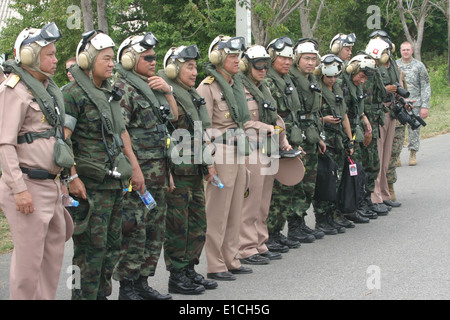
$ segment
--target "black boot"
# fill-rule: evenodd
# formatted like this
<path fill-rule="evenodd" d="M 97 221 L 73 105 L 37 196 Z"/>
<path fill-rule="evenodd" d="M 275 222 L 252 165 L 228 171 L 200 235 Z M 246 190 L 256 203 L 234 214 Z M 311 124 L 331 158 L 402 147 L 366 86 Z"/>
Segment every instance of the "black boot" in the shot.
<path fill-rule="evenodd" d="M 300 247 L 300 242 L 295 240 L 291 240 L 289 239 L 280 232 L 278 232 L 273 235 L 274 240 L 278 243 L 282 245 L 286 246 L 290 249 L 294 249 Z"/>
<path fill-rule="evenodd" d="M 327 212 L 326 214 L 327 220 L 330 226 L 336 229 L 338 233 L 345 233 L 346 229 L 346 228 L 340 225 L 339 225 L 335 222 L 333 217 L 334 213 L 335 212 Z"/>
<path fill-rule="evenodd" d="M 366 200 L 362 200 L 364 201 L 361 201 L 358 211 L 361 216 L 364 217 L 371 219 L 377 219 L 378 217 L 377 213 L 374 212 L 370 210 L 368 202 Z"/>
<path fill-rule="evenodd" d="M 315 213 L 316 224 L 315 225 L 315 229 L 324 232 L 324 234 L 329 235 L 335 235 L 338 233 L 337 229 L 329 224 L 327 217 L 325 213 Z"/>
<path fill-rule="evenodd" d="M 294 215 L 289 216 L 287 219 L 288 226 L 288 230 L 287 235 L 289 240 L 297 241 L 301 243 L 310 243 L 314 242 L 315 238 L 312 234 L 307 234 L 302 228 L 302 218 L 294 214 Z"/>
<path fill-rule="evenodd" d="M 156 290 L 152 288 L 149 286 L 147 281 L 148 277 L 141 276 L 137 281 L 134 281 L 133 285 L 135 292 L 145 300 L 172 300 L 172 296 L 169 294 L 165 295 L 161 294 Z"/>
<path fill-rule="evenodd" d="M 345 218 L 343 214 L 338 210 L 336 210 L 333 215 L 333 220 L 335 223 L 336 224 L 341 226 L 345 228 L 354 228 L 355 226 L 355 224 L 351 221 Z"/>
<path fill-rule="evenodd" d="M 370 219 L 361 215 L 360 214 L 358 210 L 357 211 L 350 213 L 345 213 L 345 217 L 350 220 L 356 223 L 366 223 L 370 222 Z"/>
<path fill-rule="evenodd" d="M 205 289 L 214 289 L 218 287 L 218 283 L 217 282 L 213 280 L 209 280 L 205 279 L 202 275 L 196 272 L 193 265 L 187 268 L 185 273 L 186 277 L 190 279 L 195 284 L 204 286 Z"/>
<path fill-rule="evenodd" d="M 289 251 L 289 247 L 285 245 L 282 245 L 275 240 L 275 237 L 273 233 L 271 234 L 269 234 L 269 239 L 267 240 L 265 244 L 269 250 L 269 251 L 274 252 L 285 253 Z"/>
<path fill-rule="evenodd" d="M 308 227 L 305 221 L 305 216 L 302 216 L 301 219 L 301 227 L 304 232 L 311 235 L 315 237 L 315 239 L 322 239 L 325 235 L 325 233 L 323 231 L 319 230 L 314 230 Z"/>
<path fill-rule="evenodd" d="M 189 294 L 190 295 L 200 294 L 206 290 L 204 286 L 193 283 L 190 279 L 186 277 L 184 270 L 171 270 L 169 279 L 168 284 L 168 289 L 169 293 Z"/>
<path fill-rule="evenodd" d="M 118 299 L 121 300 L 145 300 L 135 292 L 133 284 L 133 281 L 129 280 L 122 280 L 124 281 L 120 281 L 119 295 Z"/>

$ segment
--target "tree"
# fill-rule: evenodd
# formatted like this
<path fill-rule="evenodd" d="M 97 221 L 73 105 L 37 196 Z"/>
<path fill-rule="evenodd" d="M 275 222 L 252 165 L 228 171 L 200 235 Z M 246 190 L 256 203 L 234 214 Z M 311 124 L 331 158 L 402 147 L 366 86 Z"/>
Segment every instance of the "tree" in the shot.
<path fill-rule="evenodd" d="M 89 31 L 94 29 L 94 19 L 93 0 L 81 0 L 81 4 L 83 16 L 84 32 Z M 97 16 L 98 28 L 107 34 L 109 34 L 109 29 L 107 17 L 106 12 L 106 0 L 97 0 Z"/>
<path fill-rule="evenodd" d="M 430 1 L 430 3 L 443 13 L 447 21 L 447 52 L 447 82 L 450 86 L 450 0 L 442 0 L 440 1 Z"/>
<path fill-rule="evenodd" d="M 397 0 L 397 6 L 400 16 L 403 29 L 406 37 L 409 42 L 413 45 L 414 51 L 414 56 L 417 60 L 421 61 L 421 48 L 423 39 L 425 24 L 427 18 L 432 7 L 430 1 L 428 0 L 417 1 L 413 0 Z M 405 14 L 408 14 L 412 20 L 415 28 L 415 33 L 411 32 L 408 26 L 407 21 Z"/>
<path fill-rule="evenodd" d="M 310 14 L 312 10 L 311 5 L 311 0 L 306 0 L 300 5 L 299 9 L 300 17 L 300 21 L 302 33 L 302 37 L 307 38 L 312 38 L 314 33 L 318 26 L 320 20 L 321 14 L 325 4 L 325 0 L 320 0 L 320 2 L 314 22 L 315 23 L 311 26 L 310 18 Z"/>

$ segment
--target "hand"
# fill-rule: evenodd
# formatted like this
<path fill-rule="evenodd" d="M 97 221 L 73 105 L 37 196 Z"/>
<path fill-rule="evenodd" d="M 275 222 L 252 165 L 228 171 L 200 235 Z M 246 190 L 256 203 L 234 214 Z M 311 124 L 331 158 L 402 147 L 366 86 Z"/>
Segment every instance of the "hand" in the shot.
<path fill-rule="evenodd" d="M 133 190 L 138 191 L 142 194 L 144 194 L 146 186 L 145 185 L 145 179 L 142 172 L 140 168 L 139 167 L 137 168 L 133 168 L 133 172 L 131 178 L 131 183 Z"/>
<path fill-rule="evenodd" d="M 169 177 L 169 186 L 170 187 L 166 188 L 166 192 L 173 192 L 174 188 L 175 190 L 175 186 L 172 175 L 170 172 Z"/>
<path fill-rule="evenodd" d="M 363 144 L 364 146 L 368 146 L 371 143 L 372 139 L 372 131 L 367 131 L 364 133 L 364 137 Z"/>
<path fill-rule="evenodd" d="M 158 76 L 152 76 L 147 79 L 149 85 L 152 90 L 160 90 L 164 93 L 167 93 L 171 91 L 170 87 L 164 79 Z"/>
<path fill-rule="evenodd" d="M 339 118 L 335 118 L 335 117 L 331 115 L 328 115 L 322 118 L 324 122 L 324 123 L 337 124 L 341 122 L 343 120 Z"/>
<path fill-rule="evenodd" d="M 426 119 L 428 116 L 428 108 L 421 108 L 420 112 L 420 116 L 422 119 Z"/>
<path fill-rule="evenodd" d="M 77 197 L 82 199 L 87 200 L 87 198 L 86 189 L 84 184 L 81 180 L 80 178 L 75 178 L 74 180 L 69 183 L 69 189 L 71 194 Z"/>
<path fill-rule="evenodd" d="M 30 214 L 34 212 L 34 207 L 31 194 L 28 190 L 25 190 L 25 191 L 15 194 L 14 193 L 14 197 L 16 205 L 16 210 L 26 215 Z"/>
<path fill-rule="evenodd" d="M 288 146 L 285 146 L 281 149 L 284 151 L 289 151 L 293 149 L 291 145 L 286 145 Z M 301 148 L 300 146 L 299 148 Z"/>
<path fill-rule="evenodd" d="M 217 176 L 217 173 L 214 167 L 212 166 L 213 167 L 208 167 L 208 174 L 205 178 L 205 180 L 209 183 L 213 182 L 212 181 L 213 175 L 216 174 Z"/>
<path fill-rule="evenodd" d="M 388 85 L 384 88 L 386 88 L 386 90 L 392 93 L 396 93 L 397 91 L 397 86 L 393 85 Z"/>
<path fill-rule="evenodd" d="M 327 149 L 325 142 L 322 140 L 320 140 L 319 143 L 319 153 L 323 155 L 326 151 L 326 147 Z"/>

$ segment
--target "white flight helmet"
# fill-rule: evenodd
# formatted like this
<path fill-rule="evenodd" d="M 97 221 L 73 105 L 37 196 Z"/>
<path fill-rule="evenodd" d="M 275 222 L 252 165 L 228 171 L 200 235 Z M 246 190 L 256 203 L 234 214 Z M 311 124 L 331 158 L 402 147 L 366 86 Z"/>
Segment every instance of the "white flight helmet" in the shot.
<path fill-rule="evenodd" d="M 342 73 L 344 64 L 342 60 L 337 56 L 333 54 L 327 54 L 321 58 L 321 63 L 319 67 L 321 74 L 330 77 L 337 76 L 341 74 Z"/>
<path fill-rule="evenodd" d="M 246 50 L 243 55 L 239 63 L 239 67 L 241 71 L 245 74 L 251 70 L 249 63 L 251 63 L 255 69 L 260 69 L 267 68 L 270 63 L 270 56 L 267 51 L 266 48 L 260 45 L 253 45 Z M 260 66 L 260 62 L 262 62 L 261 64 Z"/>
<path fill-rule="evenodd" d="M 83 33 L 82 38 L 79 43 L 76 50 L 76 55 L 77 63 L 82 69 L 87 70 L 92 70 L 94 66 L 95 60 L 99 52 L 104 49 L 112 47 L 112 48 L 116 47 L 114 41 L 106 34 L 100 31 L 94 30 Z"/>
<path fill-rule="evenodd" d="M 363 54 L 361 54 L 354 57 L 350 60 L 348 65 L 346 69 L 346 72 L 351 75 L 355 75 L 361 71 L 362 71 L 367 75 L 368 75 L 375 70 L 376 70 L 376 62 L 371 56 Z"/>
<path fill-rule="evenodd" d="M 225 59 L 228 54 L 241 54 L 245 49 L 245 39 L 242 37 L 234 37 L 232 38 L 228 36 L 220 35 L 214 39 L 210 45 L 208 52 L 208 56 L 211 63 L 216 66 L 220 66 L 224 63 Z"/>
<path fill-rule="evenodd" d="M 30 68 L 31 70 L 40 72 L 49 77 L 54 76 L 40 70 L 40 52 L 42 48 L 60 39 L 61 38 L 61 34 L 58 28 L 54 22 L 45 25 L 42 29 L 28 28 L 24 29 L 17 37 L 14 46 L 14 57 L 16 62 L 24 65 Z"/>
<path fill-rule="evenodd" d="M 381 64 L 385 64 L 389 59 L 390 55 L 390 47 L 389 43 L 385 41 L 381 38 L 373 38 L 375 39 L 371 39 L 366 47 L 365 52 L 369 55 L 374 59 L 378 60 Z"/>
<path fill-rule="evenodd" d="M 316 54 L 317 58 L 317 65 L 321 64 L 320 63 L 320 55 L 318 49 L 318 44 L 316 40 L 307 38 L 302 38 L 297 41 L 297 43 L 294 48 L 294 65 L 297 65 L 300 58 L 304 53 Z"/>
<path fill-rule="evenodd" d="M 168 78 L 172 80 L 176 79 L 178 77 L 180 70 L 182 66 L 186 61 L 193 60 L 197 60 L 201 57 L 197 46 L 193 45 L 187 46 L 184 45 L 179 47 L 173 47 L 168 50 L 165 56 L 163 61 L 164 71 Z"/>
<path fill-rule="evenodd" d="M 347 35 L 340 33 L 333 37 L 333 38 L 330 43 L 330 52 L 337 55 L 342 49 L 344 47 L 352 46 L 353 47 L 356 41 L 356 37 L 354 33 L 349 34 Z"/>
<path fill-rule="evenodd" d="M 142 35 L 131 36 L 124 40 L 119 47 L 117 54 L 117 62 L 122 64 L 123 68 L 127 70 L 132 70 L 136 71 L 137 63 L 140 57 L 141 53 L 152 48 L 158 44 L 159 42 L 155 36 L 150 32 L 148 34 Z"/>
<path fill-rule="evenodd" d="M 294 58 L 293 43 L 292 39 L 286 36 L 282 37 L 278 38 L 271 41 L 267 47 L 268 52 L 271 58 L 272 62 L 279 56 L 291 58 Z"/>

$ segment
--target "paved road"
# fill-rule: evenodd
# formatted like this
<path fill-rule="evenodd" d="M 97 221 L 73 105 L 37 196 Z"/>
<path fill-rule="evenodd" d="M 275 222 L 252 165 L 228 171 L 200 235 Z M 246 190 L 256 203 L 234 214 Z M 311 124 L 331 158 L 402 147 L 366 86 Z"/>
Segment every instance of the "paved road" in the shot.
<path fill-rule="evenodd" d="M 449 206 L 450 186 L 450 133 L 422 141 L 421 150 L 418 154 L 418 167 L 407 167 L 408 151 L 404 148 L 401 155 L 403 166 L 397 169 L 398 181 L 395 187 L 398 200 L 403 203 L 401 207 L 392 210 L 388 216 L 381 217 L 366 224 L 360 224 L 343 234 L 328 236 L 311 244 L 306 244 L 283 255 L 283 259 L 264 266 L 253 266 L 253 275 L 238 275 L 238 280 L 231 282 L 220 282 L 217 289 L 208 291 L 200 296 L 185 296 L 174 294 L 174 300 L 259 300 L 338 299 L 353 300 L 408 299 L 447 300 L 450 296 L 450 277 L 449 273 L 450 257 L 450 211 Z M 70 300 L 70 290 L 65 286 L 69 275 L 66 271 L 71 262 L 72 243 L 68 242 L 57 299 L 62 300 Z M 8 276 L 10 255 L 2 255 L 0 259 L 0 299 L 4 300 L 8 299 Z M 162 293 L 167 293 L 168 273 L 165 269 L 163 260 L 160 261 L 156 274 L 149 284 Z M 196 270 L 206 275 L 205 256 Z M 114 282 L 113 294 L 109 299 L 116 299 L 118 294 L 118 284 Z M 307 217 L 307 222 L 310 227 L 314 227 L 314 217 L 310 213 Z"/>

